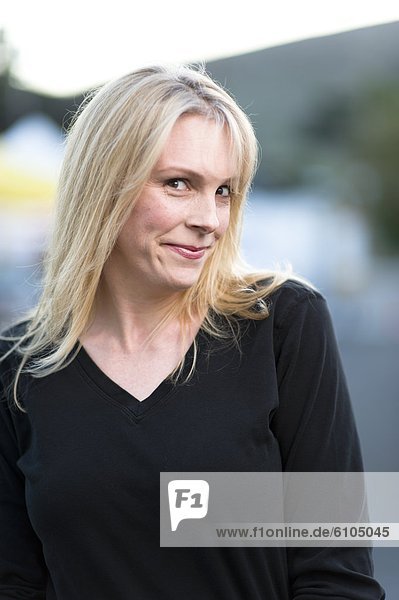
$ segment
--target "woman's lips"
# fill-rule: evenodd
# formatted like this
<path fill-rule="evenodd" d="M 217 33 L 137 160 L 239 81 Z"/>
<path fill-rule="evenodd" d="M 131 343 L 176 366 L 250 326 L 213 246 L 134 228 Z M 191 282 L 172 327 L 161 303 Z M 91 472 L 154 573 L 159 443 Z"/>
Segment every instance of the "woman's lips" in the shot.
<path fill-rule="evenodd" d="M 203 257 L 207 248 L 208 247 L 198 247 L 185 245 L 171 244 L 165 244 L 173 251 L 177 253 L 185 258 L 193 260 L 199 259 Z"/>

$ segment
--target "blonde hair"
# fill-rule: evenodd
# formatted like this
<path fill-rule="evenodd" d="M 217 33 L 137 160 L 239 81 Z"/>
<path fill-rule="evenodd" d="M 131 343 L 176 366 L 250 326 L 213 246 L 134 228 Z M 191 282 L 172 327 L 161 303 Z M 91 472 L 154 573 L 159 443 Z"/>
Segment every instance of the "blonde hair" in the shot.
<path fill-rule="evenodd" d="M 15 343 L 3 358 L 15 350 L 22 358 L 14 382 L 14 400 L 20 410 L 25 411 L 17 397 L 17 385 L 20 374 L 25 371 L 35 377 L 44 377 L 68 365 L 80 349 L 79 338 L 89 325 L 93 316 L 96 294 L 104 265 L 114 246 L 118 236 L 149 176 L 177 119 L 186 114 L 202 115 L 227 128 L 238 173 L 232 184 L 232 199 L 229 225 L 203 269 L 196 284 L 182 293 L 180 299 L 158 324 L 152 335 L 173 319 L 179 319 L 184 329 L 195 315 L 204 315 L 202 329 L 213 336 L 238 340 L 239 334 L 236 318 L 263 319 L 269 315 L 266 299 L 288 276 L 281 272 L 251 273 L 240 255 L 239 246 L 245 200 L 257 165 L 258 146 L 250 121 L 230 95 L 201 69 L 186 67 L 170 68 L 157 66 L 141 69 L 109 83 L 87 98 L 76 115 L 68 135 L 64 160 L 59 181 L 52 238 L 45 258 L 42 294 L 37 306 L 27 317 L 26 330 L 10 339 Z M 176 381 L 182 371 L 184 358 L 172 373 Z M 189 378 L 195 369 L 195 353 Z M 217 315 L 225 317 L 223 327 Z"/>

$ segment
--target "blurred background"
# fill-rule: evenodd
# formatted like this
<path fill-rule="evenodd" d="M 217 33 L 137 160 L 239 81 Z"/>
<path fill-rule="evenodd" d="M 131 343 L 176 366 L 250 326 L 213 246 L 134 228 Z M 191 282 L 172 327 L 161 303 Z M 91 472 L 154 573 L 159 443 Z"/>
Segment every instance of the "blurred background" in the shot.
<path fill-rule="evenodd" d="M 326 296 L 330 305 L 352 397 L 368 471 L 399 471 L 399 396 L 399 6 L 383 1 L 358 15 L 359 2 L 335 2 L 334 7 L 308 0 L 298 3 L 282 1 L 273 9 L 263 2 L 247 1 L 245 9 L 205 0 L 197 14 L 190 16 L 184 3 L 174 0 L 159 7 L 128 7 L 119 0 L 113 1 L 113 9 L 71 1 L 66 9 L 62 3 L 39 0 L 34 3 L 8 2 L 0 19 L 0 326 L 4 327 L 34 303 L 40 291 L 41 262 L 51 224 L 51 213 L 63 149 L 63 142 L 70 118 L 87 92 L 108 79 L 138 67 L 157 62 L 204 62 L 211 75 L 229 90 L 252 119 L 262 150 L 262 159 L 247 208 L 242 247 L 247 261 L 260 268 L 290 263 L 295 271 L 311 280 Z M 387 598 L 399 597 L 399 548 L 375 548 L 376 575 L 387 591 Z"/>

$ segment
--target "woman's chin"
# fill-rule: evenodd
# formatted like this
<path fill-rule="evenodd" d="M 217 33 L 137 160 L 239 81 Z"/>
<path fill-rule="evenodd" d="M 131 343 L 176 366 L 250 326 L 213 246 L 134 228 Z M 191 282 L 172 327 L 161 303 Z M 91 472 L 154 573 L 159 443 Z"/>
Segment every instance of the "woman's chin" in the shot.
<path fill-rule="evenodd" d="M 171 277 L 168 281 L 167 285 L 172 289 L 170 290 L 179 291 L 183 291 L 188 289 L 194 286 L 198 281 L 200 273 L 196 274 L 193 274 L 181 276 L 177 276 Z"/>

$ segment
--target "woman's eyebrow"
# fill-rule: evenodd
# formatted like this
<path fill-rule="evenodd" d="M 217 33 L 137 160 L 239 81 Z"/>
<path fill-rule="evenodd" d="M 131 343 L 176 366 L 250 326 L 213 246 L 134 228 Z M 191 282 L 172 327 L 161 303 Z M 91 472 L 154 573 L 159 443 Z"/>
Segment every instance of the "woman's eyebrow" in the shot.
<path fill-rule="evenodd" d="M 202 182 L 208 179 L 204 175 L 198 172 L 188 168 L 179 166 L 180 165 L 174 165 L 173 164 L 161 169 L 155 169 L 156 172 L 161 175 L 164 173 L 170 174 L 172 171 L 175 175 L 179 174 L 184 175 L 191 178 Z M 233 176 L 228 176 L 224 178 L 223 177 L 219 178 L 221 182 L 225 183 L 229 183 Z"/>
<path fill-rule="evenodd" d="M 200 180 L 204 179 L 204 176 L 200 173 L 188 168 L 179 166 L 180 165 L 174 165 L 173 164 L 161 169 L 156 169 L 157 172 L 161 174 L 163 173 L 167 173 L 174 172 L 178 174 L 186 175 L 190 177 L 200 179 Z"/>

